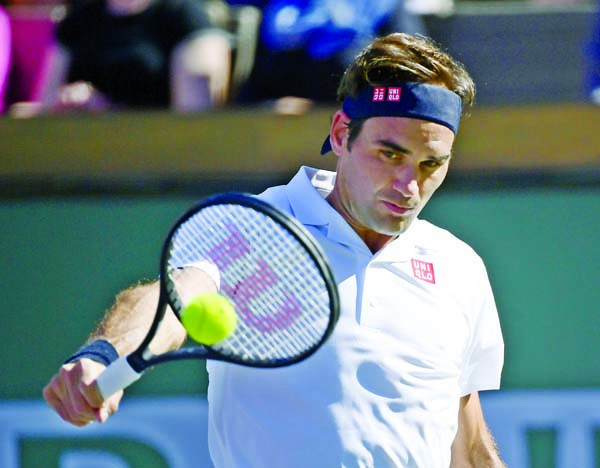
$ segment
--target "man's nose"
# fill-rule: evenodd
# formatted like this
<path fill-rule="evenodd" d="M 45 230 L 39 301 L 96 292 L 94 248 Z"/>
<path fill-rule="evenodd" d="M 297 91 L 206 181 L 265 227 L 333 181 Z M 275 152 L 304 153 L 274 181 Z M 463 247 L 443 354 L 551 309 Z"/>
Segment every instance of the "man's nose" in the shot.
<path fill-rule="evenodd" d="M 393 189 L 401 193 L 405 198 L 413 197 L 419 194 L 418 179 L 417 170 L 411 166 L 404 166 L 397 170 L 392 185 Z"/>

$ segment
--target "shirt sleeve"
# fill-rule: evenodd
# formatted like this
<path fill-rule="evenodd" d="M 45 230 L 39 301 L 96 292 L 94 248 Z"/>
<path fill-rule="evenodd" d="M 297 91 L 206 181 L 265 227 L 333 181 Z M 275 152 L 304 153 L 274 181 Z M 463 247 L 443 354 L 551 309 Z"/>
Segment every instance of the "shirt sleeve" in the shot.
<path fill-rule="evenodd" d="M 481 261 L 481 271 L 479 275 L 480 280 L 478 284 L 473 285 L 475 294 L 472 312 L 471 338 L 466 353 L 460 381 L 461 395 L 466 395 L 476 391 L 491 390 L 500 388 L 501 373 L 504 360 L 504 344 L 497 310 L 488 276 L 484 266 Z"/>
<path fill-rule="evenodd" d="M 217 266 L 209 260 L 198 260 L 182 267 L 190 267 L 195 268 L 202 271 L 208 275 L 217 287 L 217 290 L 220 290 L 221 277 L 220 272 Z"/>

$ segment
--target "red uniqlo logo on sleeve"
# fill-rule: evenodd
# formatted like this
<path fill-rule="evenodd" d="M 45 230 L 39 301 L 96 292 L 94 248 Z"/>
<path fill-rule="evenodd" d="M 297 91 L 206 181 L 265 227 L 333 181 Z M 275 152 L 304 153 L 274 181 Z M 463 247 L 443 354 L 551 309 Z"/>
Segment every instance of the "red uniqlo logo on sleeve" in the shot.
<path fill-rule="evenodd" d="M 384 101 L 386 88 L 384 87 L 375 87 L 373 93 L 373 97 L 372 101 L 377 102 L 379 102 Z"/>
<path fill-rule="evenodd" d="M 399 102 L 401 98 L 401 88 L 399 87 L 389 87 L 388 90 L 388 95 L 387 100 L 393 102 Z"/>
<path fill-rule="evenodd" d="M 411 262 L 414 276 L 417 278 L 430 283 L 435 284 L 435 278 L 434 267 L 432 263 L 426 262 L 419 260 L 415 259 L 411 259 Z"/>

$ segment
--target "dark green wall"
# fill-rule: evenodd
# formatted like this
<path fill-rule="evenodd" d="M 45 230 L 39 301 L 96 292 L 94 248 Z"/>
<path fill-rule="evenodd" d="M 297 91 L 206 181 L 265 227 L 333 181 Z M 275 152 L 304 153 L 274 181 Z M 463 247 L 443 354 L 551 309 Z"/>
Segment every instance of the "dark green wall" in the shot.
<path fill-rule="evenodd" d="M 507 346 L 504 388 L 572 387 L 600 386 L 600 369 L 597 364 L 600 333 L 600 297 L 599 248 L 600 192 L 596 189 L 538 189 L 527 190 L 441 191 L 424 212 L 425 217 L 450 230 L 473 245 L 486 261 L 495 291 Z M 3 201 L 0 207 L 0 289 L 4 322 L 0 330 L 0 399 L 39 398 L 42 387 L 64 358 L 77 348 L 121 288 L 141 278 L 152 278 L 156 273 L 161 242 L 175 218 L 196 198 L 88 198 L 55 198 Z M 190 366 L 202 368 L 202 364 L 186 362 L 166 365 L 152 372 L 130 389 L 130 393 L 194 393 L 205 390 L 204 372 L 189 372 Z"/>
<path fill-rule="evenodd" d="M 504 388 L 583 387 L 600 386 L 600 370 L 597 359 L 600 347 L 600 192 L 596 190 L 546 189 L 478 192 L 449 194 L 432 201 L 428 216 L 469 242 L 485 260 L 496 296 L 506 343 L 506 362 L 503 381 Z"/>

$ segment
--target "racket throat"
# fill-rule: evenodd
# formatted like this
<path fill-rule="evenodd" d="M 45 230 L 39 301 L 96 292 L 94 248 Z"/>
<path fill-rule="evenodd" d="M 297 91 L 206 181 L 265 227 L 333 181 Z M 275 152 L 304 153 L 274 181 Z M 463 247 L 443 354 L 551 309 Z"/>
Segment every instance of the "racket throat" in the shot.
<path fill-rule="evenodd" d="M 141 357 L 135 354 L 128 355 L 126 358 L 129 365 L 134 371 L 138 373 L 142 373 L 148 367 L 147 362 L 149 360 L 153 357 L 153 354 L 147 349 L 143 352 Z"/>

